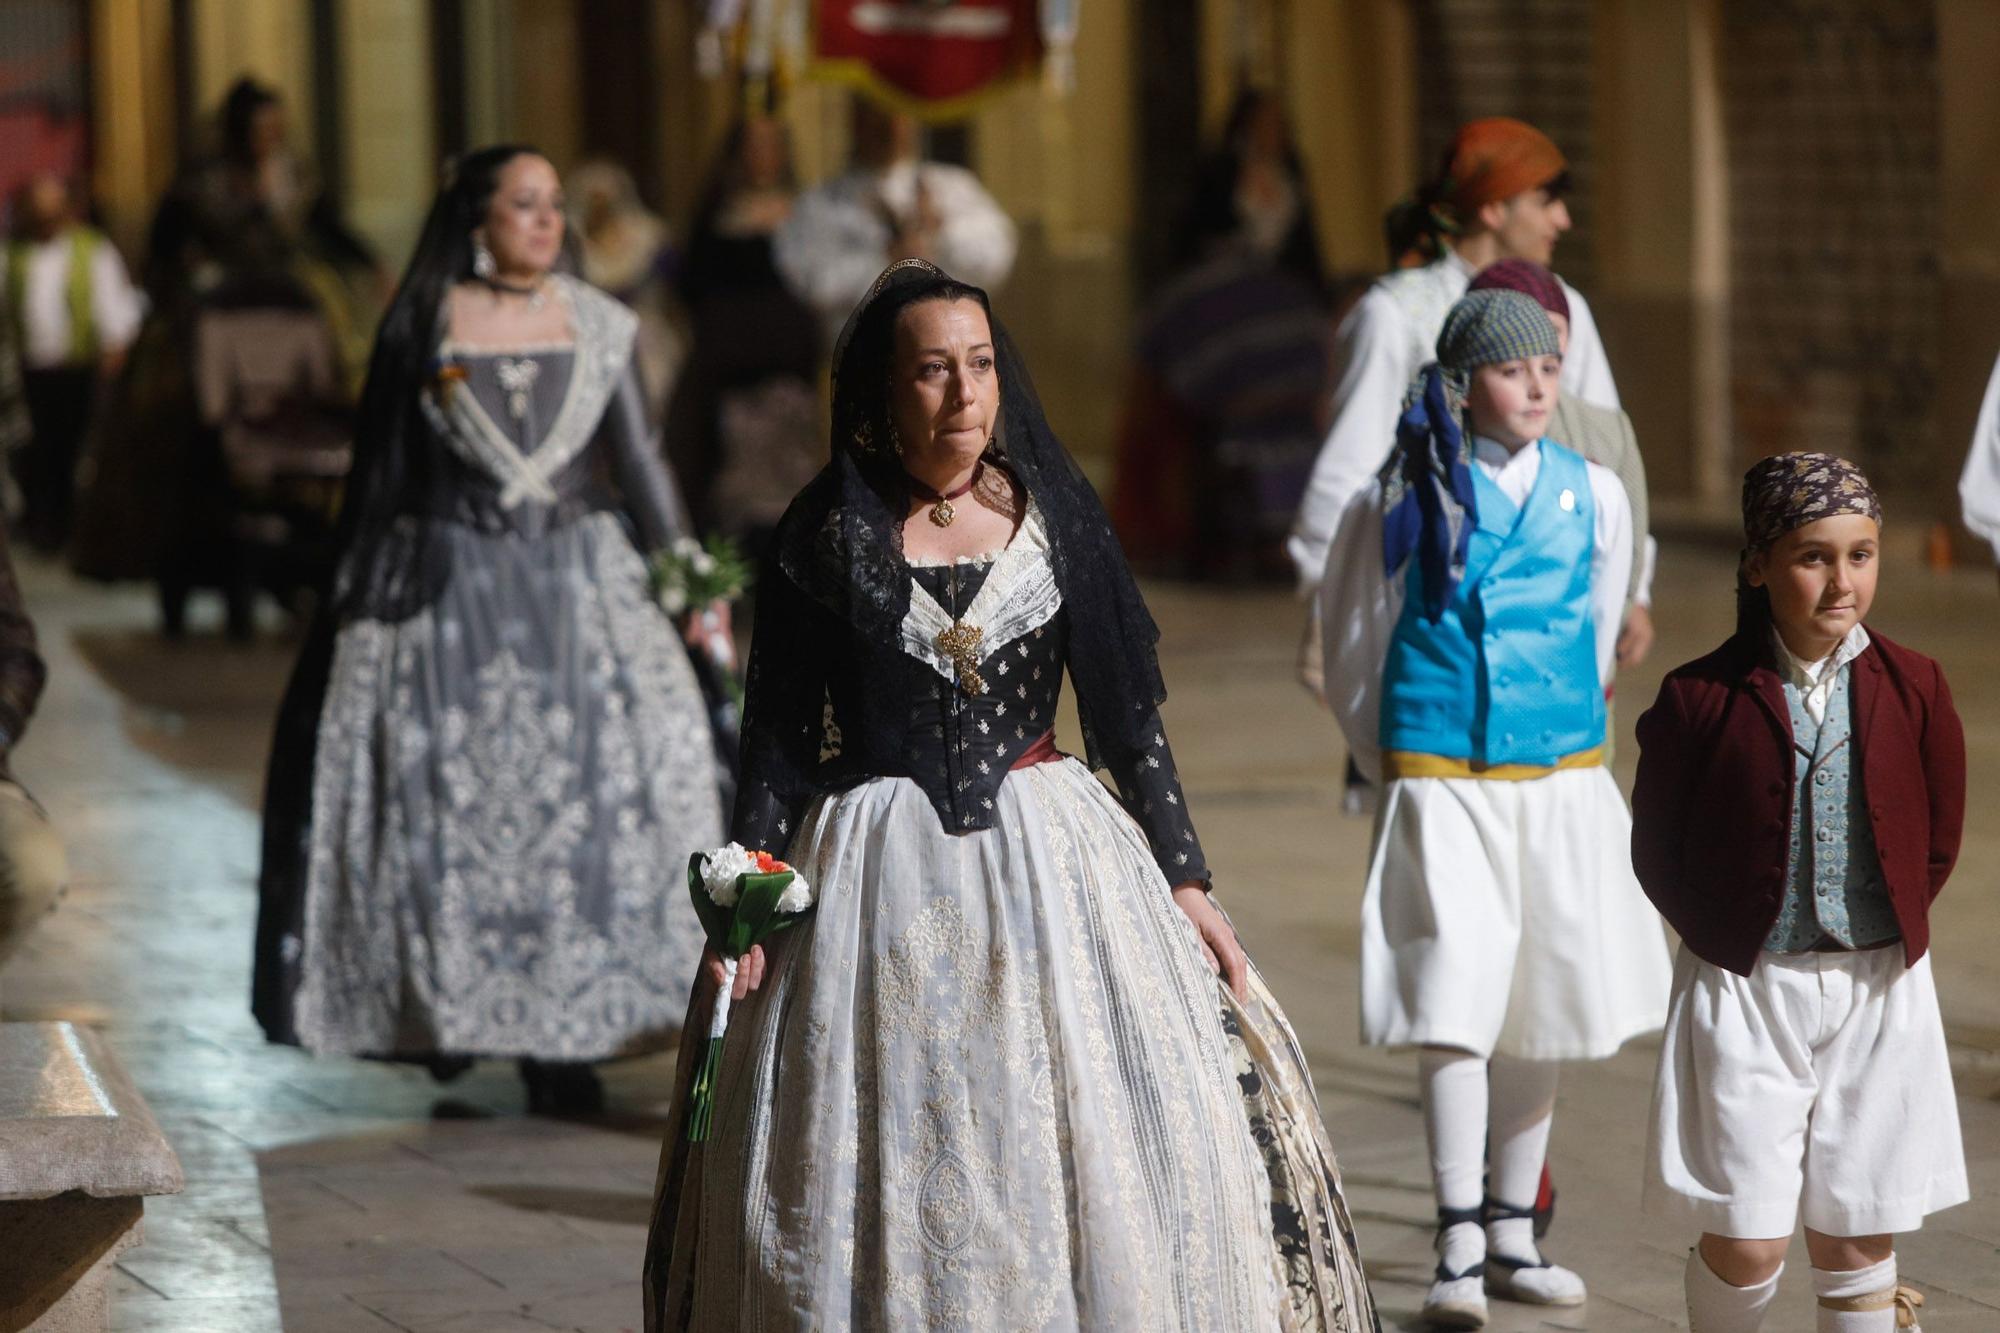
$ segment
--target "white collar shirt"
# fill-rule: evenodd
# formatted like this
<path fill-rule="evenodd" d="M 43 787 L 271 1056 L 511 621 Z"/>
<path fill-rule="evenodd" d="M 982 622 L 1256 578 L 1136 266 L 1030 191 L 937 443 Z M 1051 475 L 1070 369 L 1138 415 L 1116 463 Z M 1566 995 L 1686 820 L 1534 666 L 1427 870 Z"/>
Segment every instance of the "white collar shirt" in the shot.
<path fill-rule="evenodd" d="M 1870 638 L 1864 626 L 1857 623 L 1825 657 L 1809 662 L 1794 654 L 1774 627 L 1772 634 L 1781 675 L 1800 692 L 1803 705 L 1816 724 L 1824 723 L 1829 700 L 1840 672 L 1869 646 Z"/>

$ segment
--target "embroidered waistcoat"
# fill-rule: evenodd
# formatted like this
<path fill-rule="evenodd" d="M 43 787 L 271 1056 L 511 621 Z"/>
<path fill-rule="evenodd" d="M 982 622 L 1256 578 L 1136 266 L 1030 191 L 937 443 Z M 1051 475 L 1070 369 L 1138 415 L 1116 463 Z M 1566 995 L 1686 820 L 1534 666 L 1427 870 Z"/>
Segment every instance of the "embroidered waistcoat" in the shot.
<path fill-rule="evenodd" d="M 1851 679 L 1849 665 L 1842 664 L 1831 686 L 1823 723 L 1814 721 L 1795 682 L 1783 685 L 1792 727 L 1795 775 L 1784 901 L 1763 946 L 1771 952 L 1794 953 L 1811 950 L 1826 940 L 1848 948 L 1870 948 L 1899 938 L 1900 931 L 1883 878 L 1859 768 L 1853 764 Z"/>
<path fill-rule="evenodd" d="M 1405 601 L 1385 661 L 1380 736 L 1383 750 L 1467 760 L 1480 766 L 1523 765 L 1547 767 L 1602 745 L 1606 720 L 1589 598 L 1593 543 L 1593 509 L 1586 462 L 1569 449 L 1544 439 L 1540 469 L 1528 497 L 1519 507 L 1476 466 L 1473 471 L 1478 513 L 1463 575 L 1437 623 L 1422 615 L 1421 570 L 1411 560 Z"/>

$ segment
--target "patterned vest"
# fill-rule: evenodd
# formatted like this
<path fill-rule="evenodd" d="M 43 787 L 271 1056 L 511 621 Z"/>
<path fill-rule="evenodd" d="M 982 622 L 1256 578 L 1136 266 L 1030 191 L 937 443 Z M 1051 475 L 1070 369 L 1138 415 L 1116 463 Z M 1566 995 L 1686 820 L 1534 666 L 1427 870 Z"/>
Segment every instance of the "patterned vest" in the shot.
<path fill-rule="evenodd" d="M 1384 669 L 1380 740 L 1385 752 L 1464 760 L 1471 776 L 1498 765 L 1548 769 L 1603 746 L 1606 719 L 1589 598 L 1593 543 L 1593 505 L 1586 464 L 1578 454 L 1544 439 L 1538 476 L 1524 503 L 1517 507 L 1476 465 L 1473 470 L 1478 512 L 1463 576 L 1436 624 L 1422 615 L 1418 562 L 1409 562 L 1407 598 L 1391 640 Z"/>
<path fill-rule="evenodd" d="M 1788 679 L 1783 686 L 1790 714 L 1796 775 L 1787 866 L 1787 890 L 1778 918 L 1765 940 L 1765 950 L 1782 953 L 1808 952 L 1826 940 L 1847 948 L 1870 948 L 1898 939 L 1900 932 L 1882 876 L 1860 772 L 1853 764 L 1851 675 L 1848 664 L 1842 664 L 1830 689 L 1823 723 L 1814 722 L 1799 687 Z"/>

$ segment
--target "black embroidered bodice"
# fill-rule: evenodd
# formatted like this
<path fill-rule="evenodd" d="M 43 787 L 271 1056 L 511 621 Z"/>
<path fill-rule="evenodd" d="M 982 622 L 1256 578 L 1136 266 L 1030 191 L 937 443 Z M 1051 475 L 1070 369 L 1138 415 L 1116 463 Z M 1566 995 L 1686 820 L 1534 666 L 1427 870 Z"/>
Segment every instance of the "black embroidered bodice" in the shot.
<path fill-rule="evenodd" d="M 732 836 L 747 846 L 771 849 L 788 845 L 810 795 L 882 776 L 907 776 L 926 793 L 946 830 L 968 832 L 993 828 L 997 794 L 1013 765 L 1054 726 L 1070 644 L 1067 619 L 1033 514 L 1011 546 L 991 559 L 912 568 L 911 604 L 898 642 L 884 652 L 836 656 L 821 680 L 819 716 L 810 723 L 795 703 L 785 729 L 791 736 L 789 762 L 749 743 Z M 1168 882 L 1207 881 L 1208 872 L 1157 712 L 1143 753 L 1112 747 L 1103 755 L 1123 804 L 1145 835 Z M 908 713 L 894 736 L 859 733 L 854 720 L 866 715 L 885 671 L 899 672 Z M 758 695 L 778 686 L 753 665 L 747 719 L 753 728 L 785 703 Z M 787 671 L 788 687 L 810 697 L 814 687 Z M 787 616 L 826 614 L 801 598 Z M 821 625 L 820 643 L 841 640 L 836 627 Z M 806 777 L 802 782 L 787 775 L 794 763 Z M 759 635 L 768 621 L 760 608 Z"/>

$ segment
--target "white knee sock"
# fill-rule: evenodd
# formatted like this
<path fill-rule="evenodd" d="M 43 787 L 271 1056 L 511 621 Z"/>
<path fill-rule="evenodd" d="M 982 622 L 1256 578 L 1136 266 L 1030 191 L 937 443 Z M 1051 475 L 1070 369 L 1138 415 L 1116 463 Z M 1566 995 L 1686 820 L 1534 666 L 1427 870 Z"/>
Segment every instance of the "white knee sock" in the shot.
<path fill-rule="evenodd" d="M 1557 1062 L 1524 1060 L 1495 1056 L 1489 1065 L 1490 1195 L 1497 1202 L 1523 1208 L 1532 1207 L 1537 1200 L 1551 1130 L 1559 1068 Z M 1488 1242 L 1493 1251 L 1532 1262 L 1539 1258 L 1531 1218 L 1497 1220 L 1487 1227 Z"/>
<path fill-rule="evenodd" d="M 1442 1209 L 1477 1210 L 1482 1203 L 1488 1104 L 1487 1061 L 1465 1052 L 1427 1049 L 1420 1052 L 1420 1083 L 1428 1145 L 1438 1206 Z M 1462 1271 L 1484 1258 L 1485 1236 L 1477 1222 L 1452 1226 L 1441 1239 L 1440 1257 L 1448 1271 Z"/>
<path fill-rule="evenodd" d="M 1892 1254 L 1887 1258 L 1865 1269 L 1834 1271 L 1811 1268 L 1811 1274 L 1815 1296 L 1819 1299 L 1817 1333 L 1894 1333 L 1896 1314 L 1893 1297 L 1897 1284 L 1897 1262 Z M 1858 1304 L 1877 1308 L 1857 1309 L 1829 1308 L 1829 1300 L 1842 1306 Z"/>
<path fill-rule="evenodd" d="M 1697 1248 L 1690 1251 L 1685 1272 L 1685 1290 L 1691 1333 L 1756 1333 L 1775 1294 L 1783 1265 L 1765 1281 L 1749 1287 L 1734 1287 L 1712 1271 Z"/>

